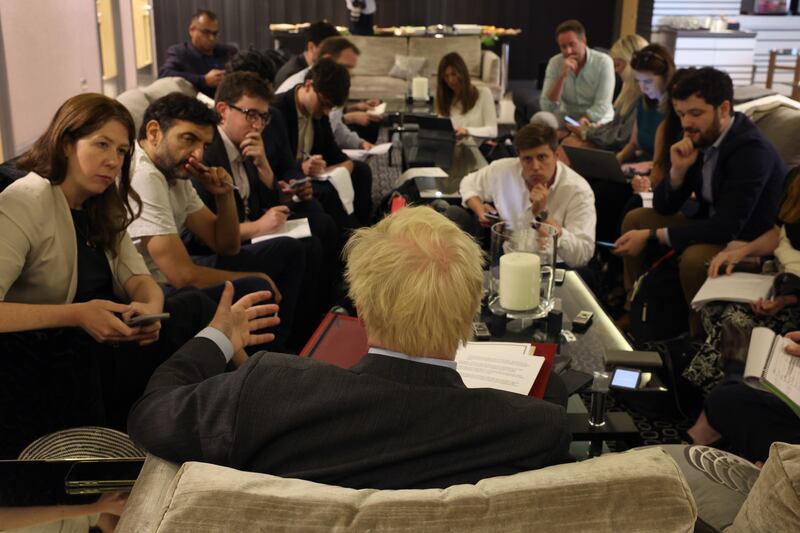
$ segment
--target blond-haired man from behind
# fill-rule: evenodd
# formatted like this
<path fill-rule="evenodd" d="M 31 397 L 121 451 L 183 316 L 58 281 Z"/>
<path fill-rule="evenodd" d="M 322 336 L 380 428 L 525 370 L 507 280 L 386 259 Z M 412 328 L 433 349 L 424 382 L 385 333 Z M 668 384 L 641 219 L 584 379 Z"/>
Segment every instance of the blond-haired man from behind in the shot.
<path fill-rule="evenodd" d="M 458 345 L 470 338 L 472 318 L 480 306 L 483 256 L 477 244 L 446 218 L 427 207 L 405 208 L 372 227 L 356 230 L 345 248 L 350 293 L 364 324 L 370 344 L 368 353 L 352 369 L 343 369 L 307 358 L 262 352 L 242 361 L 240 348 L 247 343 L 258 308 L 244 312 L 242 302 L 230 307 L 230 297 L 223 299 L 205 337 L 192 339 L 155 373 L 145 394 L 132 411 L 128 426 L 131 437 L 149 451 L 172 461 L 206 461 L 236 468 L 355 488 L 395 489 L 444 487 L 543 467 L 568 460 L 570 437 L 563 405 L 491 389 L 467 389 L 456 370 L 454 359 Z M 235 353 L 238 370 L 224 374 L 226 362 Z"/>

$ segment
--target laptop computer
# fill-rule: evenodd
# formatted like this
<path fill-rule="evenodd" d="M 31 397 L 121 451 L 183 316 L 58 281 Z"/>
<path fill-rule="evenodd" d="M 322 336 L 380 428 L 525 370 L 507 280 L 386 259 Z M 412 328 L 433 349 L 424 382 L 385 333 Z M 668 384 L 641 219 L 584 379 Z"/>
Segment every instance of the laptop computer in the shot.
<path fill-rule="evenodd" d="M 569 158 L 571 166 L 576 172 L 588 180 L 595 179 L 627 184 L 630 180 L 631 176 L 625 173 L 614 152 L 599 149 L 568 146 L 563 146 L 566 153 Z"/>
<path fill-rule="evenodd" d="M 416 123 L 419 127 L 418 138 L 425 141 L 446 142 L 454 143 L 456 140 L 455 132 L 450 118 L 422 114 L 414 115 L 409 114 L 405 118 L 406 121 Z"/>

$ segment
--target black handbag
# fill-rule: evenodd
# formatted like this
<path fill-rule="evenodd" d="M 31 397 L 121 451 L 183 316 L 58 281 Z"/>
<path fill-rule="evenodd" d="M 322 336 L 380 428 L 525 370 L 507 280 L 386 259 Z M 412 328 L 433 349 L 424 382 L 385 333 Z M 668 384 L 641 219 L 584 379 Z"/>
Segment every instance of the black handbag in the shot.
<path fill-rule="evenodd" d="M 687 331 L 689 308 L 685 300 L 680 280 L 676 251 L 673 249 L 654 262 L 648 270 L 635 283 L 632 294 L 630 311 L 631 325 L 630 333 L 637 344 L 647 342 L 674 338 Z"/>

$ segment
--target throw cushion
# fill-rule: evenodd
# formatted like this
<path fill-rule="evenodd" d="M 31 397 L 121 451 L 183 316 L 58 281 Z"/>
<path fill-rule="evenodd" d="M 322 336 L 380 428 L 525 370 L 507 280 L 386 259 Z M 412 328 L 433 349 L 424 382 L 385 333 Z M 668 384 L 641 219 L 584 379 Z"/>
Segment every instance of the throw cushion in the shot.
<path fill-rule="evenodd" d="M 758 477 L 759 469 L 748 461 L 730 453 L 706 446 L 686 445 L 660 445 L 679 466 L 690 487 L 698 509 L 698 520 L 718 531 L 732 524 L 738 512 Z"/>
<path fill-rule="evenodd" d="M 772 109 L 756 110 L 752 113 L 752 118 L 762 132 L 774 145 L 779 155 L 790 170 L 800 164 L 800 146 L 797 142 L 796 134 L 800 129 L 800 110 L 784 105 L 779 105 Z"/>
<path fill-rule="evenodd" d="M 395 55 L 395 61 L 389 73 L 389 76 L 402 79 L 409 80 L 418 75 L 424 67 L 427 60 L 425 57 L 418 57 L 403 55 Z"/>
<path fill-rule="evenodd" d="M 749 495 L 738 513 L 732 526 L 725 531 L 731 533 L 761 531 L 798 531 L 800 527 L 800 446 L 777 442 L 771 446 L 769 457 Z"/>

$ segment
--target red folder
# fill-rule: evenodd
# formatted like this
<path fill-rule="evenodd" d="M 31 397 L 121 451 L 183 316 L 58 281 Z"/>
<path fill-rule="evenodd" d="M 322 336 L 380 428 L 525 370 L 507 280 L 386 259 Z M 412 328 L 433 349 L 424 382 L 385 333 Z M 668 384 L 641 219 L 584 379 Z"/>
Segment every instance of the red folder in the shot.
<path fill-rule="evenodd" d="M 309 357 L 345 368 L 351 368 L 368 352 L 368 346 L 366 332 L 357 318 L 333 313 L 328 313 L 300 353 L 304 357 Z M 544 343 L 532 343 L 535 348 L 535 355 L 544 357 L 545 361 L 537 376 L 529 395 L 538 398 L 543 398 L 552 369 L 557 345 Z"/>

